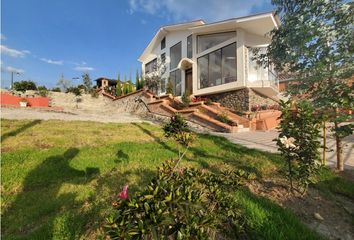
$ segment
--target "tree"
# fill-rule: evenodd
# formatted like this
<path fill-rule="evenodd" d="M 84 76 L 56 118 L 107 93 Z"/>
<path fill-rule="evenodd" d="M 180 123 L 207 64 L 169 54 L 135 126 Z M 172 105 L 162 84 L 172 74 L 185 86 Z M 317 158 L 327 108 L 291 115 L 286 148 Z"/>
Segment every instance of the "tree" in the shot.
<path fill-rule="evenodd" d="M 154 71 L 145 76 L 144 83 L 146 87 L 150 90 L 155 93 L 159 93 L 158 92 L 161 87 L 161 83 L 165 82 L 162 76 L 165 73 L 166 69 L 166 65 L 159 59 L 158 59 L 155 68 L 154 66 Z"/>
<path fill-rule="evenodd" d="M 130 79 L 128 82 L 128 93 L 132 93 L 133 91 L 133 85 Z"/>
<path fill-rule="evenodd" d="M 60 79 L 58 80 L 57 84 L 58 88 L 59 86 L 62 92 L 67 92 L 67 89 L 71 87 L 72 85 L 72 84 L 70 80 L 66 80 L 64 79 L 64 75 L 62 74 Z"/>
<path fill-rule="evenodd" d="M 116 96 L 121 96 L 122 94 L 122 86 L 120 80 L 118 80 L 116 87 Z"/>
<path fill-rule="evenodd" d="M 172 94 L 173 96 L 173 85 L 171 80 L 169 79 L 167 84 L 166 93 L 168 94 Z"/>
<path fill-rule="evenodd" d="M 350 118 L 347 110 L 353 108 L 354 102 L 352 91 L 347 82 L 353 75 L 354 71 L 354 43 L 353 39 L 354 31 L 353 25 L 354 20 L 353 5 L 350 1 L 340 0 L 289 1 L 285 0 L 273 0 L 272 2 L 276 7 L 281 20 L 281 26 L 270 33 L 272 40 L 265 54 L 259 54 L 259 60 L 264 64 L 273 63 L 277 72 L 289 73 L 296 79 L 289 89 L 289 93 L 300 98 L 305 96 L 310 99 L 319 112 L 327 112 L 328 120 L 334 124 L 333 130 L 337 144 L 337 167 L 340 171 L 344 170 L 343 159 L 341 155 L 342 149 L 342 138 L 353 132 L 353 124 L 342 124 Z"/>
<path fill-rule="evenodd" d="M 16 91 L 20 91 L 25 92 L 27 90 L 37 90 L 36 84 L 33 81 L 29 80 L 28 81 L 24 81 L 14 82 L 14 86 L 13 87 Z"/>
<path fill-rule="evenodd" d="M 142 72 L 141 71 L 140 78 L 140 85 L 141 89 L 145 87 L 145 80 Z"/>
<path fill-rule="evenodd" d="M 84 73 L 82 76 L 83 82 L 84 87 L 85 85 L 85 92 L 87 93 L 91 91 L 92 89 L 92 82 L 88 73 Z"/>
<path fill-rule="evenodd" d="M 136 90 L 140 90 L 142 88 L 140 84 L 139 73 L 137 69 L 136 72 Z"/>

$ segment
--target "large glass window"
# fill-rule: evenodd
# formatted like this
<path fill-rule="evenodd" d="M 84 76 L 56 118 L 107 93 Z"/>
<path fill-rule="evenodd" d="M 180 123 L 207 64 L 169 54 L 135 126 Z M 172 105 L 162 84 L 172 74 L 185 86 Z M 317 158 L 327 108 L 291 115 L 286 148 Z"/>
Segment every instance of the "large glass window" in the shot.
<path fill-rule="evenodd" d="M 181 94 L 182 87 L 181 84 L 181 70 L 177 69 L 179 70 L 177 70 L 170 72 L 170 80 L 172 84 L 173 88 L 173 92 L 175 96 L 180 96 Z"/>
<path fill-rule="evenodd" d="M 204 35 L 201 35 L 197 37 L 197 47 L 198 53 L 200 53 L 219 44 L 228 40 L 234 37 L 235 37 L 236 33 L 234 32 L 227 32 L 223 33 L 220 33 Z"/>
<path fill-rule="evenodd" d="M 181 42 L 179 42 L 179 43 L 175 45 L 170 48 L 170 59 L 171 57 L 170 64 L 170 68 L 171 70 L 177 68 L 179 61 L 180 63 L 181 57 Z"/>
<path fill-rule="evenodd" d="M 191 58 L 190 59 L 192 58 L 192 50 L 193 52 L 192 43 L 192 35 L 191 35 L 187 37 L 187 58 Z"/>
<path fill-rule="evenodd" d="M 198 89 L 200 89 L 219 85 L 235 81 L 237 80 L 236 73 L 236 43 L 227 46 L 210 53 L 201 57 L 197 59 L 198 69 Z"/>
<path fill-rule="evenodd" d="M 227 83 L 232 82 L 237 80 L 236 75 L 236 44 L 232 44 L 223 48 L 222 49 L 222 76 L 223 82 L 221 83 Z"/>
<path fill-rule="evenodd" d="M 254 53 L 254 49 L 249 47 L 248 50 L 248 63 L 249 61 L 248 67 L 249 65 L 248 72 L 248 80 L 249 82 L 253 82 L 265 80 L 268 80 L 268 69 L 263 67 L 262 65 L 258 63 L 256 59 L 254 59 L 255 55 Z M 264 48 L 259 48 L 260 54 L 265 53 L 266 49 Z"/>
<path fill-rule="evenodd" d="M 151 61 L 146 64 L 145 65 L 145 74 L 148 74 L 152 72 L 156 71 L 157 65 L 157 60 L 155 57 L 155 59 Z"/>

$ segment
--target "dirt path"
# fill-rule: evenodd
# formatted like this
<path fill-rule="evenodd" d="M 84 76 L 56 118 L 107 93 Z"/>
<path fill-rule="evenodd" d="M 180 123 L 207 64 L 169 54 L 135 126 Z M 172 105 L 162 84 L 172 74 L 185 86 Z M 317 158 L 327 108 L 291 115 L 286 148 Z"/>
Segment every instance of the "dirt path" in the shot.
<path fill-rule="evenodd" d="M 14 108 L 1 108 L 1 118 L 10 119 L 40 119 L 45 120 L 54 119 L 68 121 L 84 121 L 107 122 L 121 123 L 140 122 L 148 122 L 138 116 L 127 113 L 117 112 L 106 112 L 104 111 L 98 112 L 79 110 L 72 110 L 68 111 L 58 112 L 36 109 L 24 108 L 26 109 Z"/>
<path fill-rule="evenodd" d="M 318 190 L 310 187 L 308 191 L 303 197 L 299 194 L 291 194 L 282 180 L 277 181 L 276 179 L 265 179 L 260 182 L 254 181 L 248 184 L 249 190 L 257 195 L 273 200 L 283 207 L 291 210 L 310 228 L 320 233 L 329 239 L 335 239 L 350 240 L 354 239 L 354 229 L 353 225 L 354 207 L 353 201 L 345 197 L 337 195 L 325 196 Z"/>

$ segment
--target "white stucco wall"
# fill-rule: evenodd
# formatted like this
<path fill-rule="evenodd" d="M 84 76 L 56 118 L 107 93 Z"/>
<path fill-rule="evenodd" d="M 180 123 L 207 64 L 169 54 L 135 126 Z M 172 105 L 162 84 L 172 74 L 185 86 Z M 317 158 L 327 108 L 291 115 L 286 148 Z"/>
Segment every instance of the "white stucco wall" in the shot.
<path fill-rule="evenodd" d="M 247 29 L 235 28 L 231 29 L 219 29 L 219 32 L 231 31 L 235 31 L 235 38 L 229 40 L 205 51 L 201 53 L 197 54 L 197 37 L 198 33 L 194 32 L 192 36 L 193 48 L 193 95 L 202 95 L 223 92 L 246 87 L 246 79 L 247 73 L 245 72 L 247 68 L 245 67 L 246 61 L 245 57 L 246 46 L 255 46 L 268 45 L 271 41 L 263 36 L 261 36 L 247 32 Z M 236 42 L 237 70 L 237 81 L 221 85 L 200 89 L 198 89 L 198 82 L 197 58 L 218 49 L 233 43 Z M 181 58 L 187 58 L 187 37 L 193 33 L 189 30 L 184 30 L 180 31 L 167 32 L 165 36 L 166 38 L 166 46 L 162 51 L 160 43 L 162 38 L 158 39 L 156 45 L 146 59 L 142 64 L 143 74 L 145 71 L 145 64 L 156 58 L 159 58 L 161 54 L 166 53 L 166 72 L 162 77 L 168 78 L 170 71 L 175 69 L 170 69 L 170 48 L 181 41 L 182 47 L 181 45 L 182 52 Z M 181 73 L 182 95 L 185 89 L 185 73 L 182 69 Z M 215 29 L 211 32 L 206 31 L 203 29 L 203 34 L 215 33 Z"/>

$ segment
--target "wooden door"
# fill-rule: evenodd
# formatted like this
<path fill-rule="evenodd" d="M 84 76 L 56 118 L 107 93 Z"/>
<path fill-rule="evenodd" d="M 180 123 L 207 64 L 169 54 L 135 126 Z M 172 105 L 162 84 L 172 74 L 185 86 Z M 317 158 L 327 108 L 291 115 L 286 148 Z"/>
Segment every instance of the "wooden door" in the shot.
<path fill-rule="evenodd" d="M 192 69 L 189 69 L 185 70 L 185 91 L 189 93 L 190 94 L 194 93 L 193 92 L 193 88 L 192 73 Z"/>

